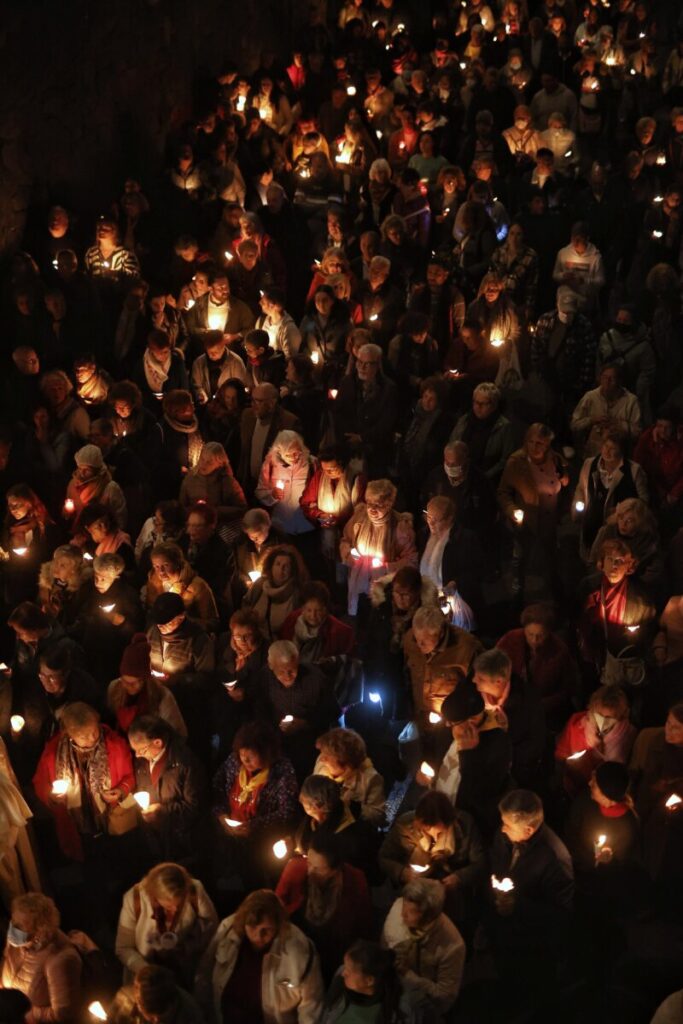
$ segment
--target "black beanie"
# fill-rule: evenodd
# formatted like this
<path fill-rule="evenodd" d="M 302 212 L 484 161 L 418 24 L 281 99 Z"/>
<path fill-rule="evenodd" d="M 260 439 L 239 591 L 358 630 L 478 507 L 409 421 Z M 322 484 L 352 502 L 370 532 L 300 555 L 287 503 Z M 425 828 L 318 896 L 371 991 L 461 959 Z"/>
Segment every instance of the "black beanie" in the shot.
<path fill-rule="evenodd" d="M 620 803 L 624 801 L 628 792 L 630 779 L 628 771 L 624 764 L 612 761 L 600 764 L 595 771 L 595 780 L 602 793 L 609 799 Z"/>
<path fill-rule="evenodd" d="M 441 713 L 444 720 L 451 725 L 460 723 L 481 713 L 484 709 L 484 702 L 479 692 L 471 681 L 462 678 L 457 684 L 455 689 L 444 699 L 441 708 Z"/>

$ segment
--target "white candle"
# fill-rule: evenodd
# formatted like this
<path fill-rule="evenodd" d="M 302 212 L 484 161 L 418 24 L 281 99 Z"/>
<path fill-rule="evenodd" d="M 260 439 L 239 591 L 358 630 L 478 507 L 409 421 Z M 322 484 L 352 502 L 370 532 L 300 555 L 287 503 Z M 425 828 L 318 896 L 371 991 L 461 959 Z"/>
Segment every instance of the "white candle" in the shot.
<path fill-rule="evenodd" d="M 75 505 L 73 499 L 67 498 L 64 503 L 64 512 L 67 514 L 72 514 L 75 509 Z"/>
<path fill-rule="evenodd" d="M 235 688 L 237 684 L 237 680 L 236 679 L 234 680 L 228 681 L 223 684 L 226 689 L 230 691 L 234 689 Z"/>
<path fill-rule="evenodd" d="M 683 800 L 678 794 L 674 793 L 667 800 L 665 804 L 666 809 L 670 811 L 677 809 L 683 802 Z"/>
<path fill-rule="evenodd" d="M 662 166 L 666 165 L 667 159 L 666 160 L 666 155 L 662 153 L 660 153 L 657 158 L 656 160 L 656 164 L 660 166 Z"/>
<path fill-rule="evenodd" d="M 257 570 L 248 571 L 248 575 L 251 583 L 257 582 L 256 581 L 261 578 L 261 572 Z"/>
<path fill-rule="evenodd" d="M 291 715 L 285 715 L 281 721 L 281 724 L 289 724 L 293 722 L 295 718 Z"/>
<path fill-rule="evenodd" d="M 316 351 L 311 354 L 311 361 L 314 365 L 318 364 L 320 360 L 320 356 L 319 352 Z"/>
<path fill-rule="evenodd" d="M 429 865 L 423 865 L 411 864 L 410 866 L 411 870 L 417 873 L 424 873 L 429 869 Z"/>
<path fill-rule="evenodd" d="M 504 339 L 499 336 L 491 336 L 491 345 L 496 348 L 501 347 L 504 343 Z"/>
<path fill-rule="evenodd" d="M 428 716 L 428 720 L 430 724 L 434 725 L 438 724 L 442 721 L 441 714 L 431 711 Z"/>
<path fill-rule="evenodd" d="M 652 233 L 652 238 L 656 240 L 661 239 L 663 236 L 663 232 L 659 230 L 653 230 Z"/>
<path fill-rule="evenodd" d="M 569 761 L 577 761 L 583 757 L 588 751 L 584 749 L 574 753 L 568 756 L 566 760 Z"/>
<path fill-rule="evenodd" d="M 20 715 L 12 715 L 10 719 L 10 723 L 12 732 L 17 734 L 21 732 L 25 725 L 25 719 Z"/>
<path fill-rule="evenodd" d="M 348 96 L 355 96 L 357 91 L 355 86 L 351 85 L 349 85 L 346 91 Z"/>
<path fill-rule="evenodd" d="M 507 893 L 514 890 L 514 884 L 509 877 L 504 877 L 503 879 L 499 880 L 496 875 L 491 875 L 491 885 L 494 890 Z"/>
<path fill-rule="evenodd" d="M 283 491 L 284 491 L 285 486 L 285 482 L 281 480 L 277 480 L 279 481 L 276 481 L 276 489 Z"/>
<path fill-rule="evenodd" d="M 338 389 L 329 389 L 328 392 L 328 396 L 331 400 L 335 400 L 338 394 Z"/>
<path fill-rule="evenodd" d="M 284 859 L 287 855 L 287 844 L 285 840 L 281 839 L 274 843 L 272 849 L 274 854 L 276 858 L 280 859 Z"/>
<path fill-rule="evenodd" d="M 94 556 L 90 553 L 89 552 L 85 552 L 83 556 L 84 560 L 92 562 L 94 560 Z"/>
<path fill-rule="evenodd" d="M 150 794 L 145 791 L 140 791 L 133 794 L 133 797 L 136 802 L 143 811 L 148 809 L 150 805 Z"/>
<path fill-rule="evenodd" d="M 230 817 L 225 817 L 224 820 L 227 825 L 231 828 L 236 828 L 242 825 L 242 822 L 238 821 L 239 820 L 228 818 Z"/>
<path fill-rule="evenodd" d="M 420 766 L 420 772 L 425 776 L 430 779 L 435 777 L 435 772 L 434 768 L 425 761 L 423 761 Z"/>
<path fill-rule="evenodd" d="M 578 512 L 583 512 L 585 509 L 585 503 L 582 501 L 577 501 L 575 504 L 575 510 Z"/>
<path fill-rule="evenodd" d="M 12 548 L 14 554 L 20 557 L 24 556 L 27 553 L 28 549 L 27 547 L 21 547 L 17 548 Z"/>
<path fill-rule="evenodd" d="M 224 254 L 225 258 L 229 261 L 231 261 L 234 259 L 234 255 L 230 252 L 225 250 Z"/>
<path fill-rule="evenodd" d="M 375 555 L 372 559 L 371 564 L 372 568 L 380 568 L 383 564 L 382 559 Z"/>
<path fill-rule="evenodd" d="M 369 698 L 372 703 L 377 704 L 381 702 L 381 696 L 378 692 L 372 691 L 369 694 Z"/>
<path fill-rule="evenodd" d="M 191 298 L 187 301 L 186 307 L 186 311 L 192 309 L 195 304 L 195 300 Z"/>
<path fill-rule="evenodd" d="M 166 674 L 153 669 L 151 671 L 151 675 L 156 678 L 162 679 L 166 679 Z"/>
<path fill-rule="evenodd" d="M 52 793 L 55 795 L 64 795 L 68 791 L 69 785 L 67 780 L 58 779 L 53 781 L 52 788 Z"/>
<path fill-rule="evenodd" d="M 88 1005 L 88 1010 L 92 1017 L 103 1022 L 107 1020 L 107 1014 L 101 1002 L 99 1001 L 93 1001 Z"/>
<path fill-rule="evenodd" d="M 110 612 L 114 611 L 115 607 L 116 607 L 115 603 L 114 603 L 106 605 L 100 606 L 102 611 L 106 613 L 110 613 Z"/>
<path fill-rule="evenodd" d="M 513 517 L 516 523 L 522 524 L 524 519 L 524 511 L 521 509 L 515 509 L 513 515 Z"/>

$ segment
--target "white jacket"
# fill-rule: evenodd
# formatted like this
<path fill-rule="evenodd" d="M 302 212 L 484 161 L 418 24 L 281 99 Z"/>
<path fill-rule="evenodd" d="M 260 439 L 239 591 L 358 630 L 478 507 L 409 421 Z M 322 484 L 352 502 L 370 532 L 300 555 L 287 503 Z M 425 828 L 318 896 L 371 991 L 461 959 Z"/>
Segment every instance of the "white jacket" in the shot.
<path fill-rule="evenodd" d="M 318 958 L 314 945 L 297 926 L 287 923 L 264 957 L 261 976 L 261 999 L 264 1024 L 318 1024 L 322 1012 L 324 989 Z M 234 971 L 242 940 L 233 928 L 234 914 L 221 923 L 213 940 L 203 957 L 197 977 L 196 996 L 209 1021 L 223 1021 L 221 1004 L 223 992 Z"/>
<path fill-rule="evenodd" d="M 589 242 L 584 253 L 579 254 L 571 243 L 558 251 L 553 273 L 553 278 L 557 284 L 565 283 L 565 275 L 570 273 L 574 275 L 577 280 L 570 286 L 579 299 L 579 308 L 581 312 L 592 309 L 597 299 L 598 293 L 605 283 L 605 276 L 602 257 L 597 248 Z"/>
<path fill-rule="evenodd" d="M 462 936 L 451 920 L 443 913 L 430 925 L 421 939 L 416 940 L 404 923 L 402 917 L 403 897 L 394 902 L 385 921 L 381 941 L 383 946 L 396 951 L 398 956 L 416 946 L 409 956 L 419 962 L 419 972 L 409 969 L 404 977 L 434 1000 L 442 1013 L 446 1013 L 456 1000 L 460 989 L 464 968 L 466 949 Z"/>

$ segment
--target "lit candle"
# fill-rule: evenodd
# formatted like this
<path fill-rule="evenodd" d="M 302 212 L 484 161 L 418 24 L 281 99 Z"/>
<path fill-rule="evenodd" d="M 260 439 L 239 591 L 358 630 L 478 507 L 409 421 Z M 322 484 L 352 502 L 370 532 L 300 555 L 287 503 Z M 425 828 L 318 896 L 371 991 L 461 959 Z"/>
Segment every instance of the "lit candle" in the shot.
<path fill-rule="evenodd" d="M 568 761 L 577 761 L 583 757 L 588 751 L 584 749 L 576 752 L 568 756 L 566 760 Z"/>
<path fill-rule="evenodd" d="M 575 504 L 575 510 L 578 512 L 583 512 L 585 509 L 585 503 L 582 501 L 577 501 Z"/>
<path fill-rule="evenodd" d="M 111 604 L 100 606 L 101 610 L 106 613 L 110 613 L 114 610 L 116 606 L 115 603 L 111 603 Z"/>
<path fill-rule="evenodd" d="M 428 720 L 430 724 L 434 725 L 439 724 L 442 720 L 441 716 L 438 712 L 431 711 L 428 716 Z"/>
<path fill-rule="evenodd" d="M 402 22 L 397 25 L 396 33 L 400 33 L 405 31 L 405 26 Z"/>
<path fill-rule="evenodd" d="M 70 515 L 74 512 L 75 508 L 75 504 L 73 500 L 69 498 L 67 498 L 64 503 L 64 510 L 65 514 Z"/>
<path fill-rule="evenodd" d="M 99 1001 L 93 1001 L 88 1005 L 88 1010 L 92 1017 L 103 1022 L 107 1020 L 107 1014 L 101 1002 Z"/>
<path fill-rule="evenodd" d="M 246 106 L 246 96 L 242 95 L 238 95 L 236 103 L 236 108 L 238 112 L 243 112 Z"/>
<path fill-rule="evenodd" d="M 145 791 L 140 791 L 133 794 L 133 798 L 139 806 L 142 811 L 144 811 L 148 809 L 150 805 L 150 794 Z"/>
<path fill-rule="evenodd" d="M 242 822 L 238 821 L 239 820 L 228 818 L 230 817 L 225 817 L 224 820 L 227 825 L 231 828 L 236 828 L 242 825 Z"/>
<path fill-rule="evenodd" d="M 11 715 L 10 721 L 11 729 L 12 733 L 19 734 L 23 729 L 25 725 L 25 719 L 20 715 Z"/>
<path fill-rule="evenodd" d="M 369 694 L 369 699 L 372 703 L 377 704 L 381 702 L 381 696 L 378 692 L 372 691 Z"/>
<path fill-rule="evenodd" d="M 285 486 L 285 482 L 281 480 L 277 480 L 279 481 L 276 481 L 276 489 L 281 490 L 279 491 L 284 491 Z"/>
<path fill-rule="evenodd" d="M 431 779 L 435 777 L 435 772 L 434 768 L 425 761 L 423 761 L 420 766 L 420 772 L 426 777 Z"/>
<path fill-rule="evenodd" d="M 372 558 L 371 564 L 372 568 L 381 568 L 383 564 L 382 559 L 376 556 Z"/>
<path fill-rule="evenodd" d="M 514 884 L 510 877 L 504 877 L 503 879 L 499 880 L 496 875 L 491 875 L 491 884 L 493 889 L 501 892 L 508 893 L 514 890 Z"/>
<path fill-rule="evenodd" d="M 655 240 L 661 239 L 663 236 L 663 232 L 660 230 L 653 230 L 652 233 L 651 237 Z"/>
<path fill-rule="evenodd" d="M 12 548 L 14 554 L 20 557 L 24 556 L 27 553 L 28 549 L 27 547 L 21 547 L 17 548 Z"/>
<path fill-rule="evenodd" d="M 92 562 L 94 560 L 94 556 L 90 553 L 86 551 L 83 555 L 84 560 Z"/>
<path fill-rule="evenodd" d="M 522 524 L 524 519 L 524 511 L 521 509 L 515 509 L 513 513 L 513 518 L 517 524 Z"/>
<path fill-rule="evenodd" d="M 656 159 L 656 164 L 660 166 L 662 166 L 666 165 L 667 159 L 666 160 L 666 155 L 664 153 L 660 153 Z"/>
<path fill-rule="evenodd" d="M 404 151 L 406 147 L 406 146 L 405 142 L 401 141 L 399 144 L 399 149 L 400 151 Z"/>
<path fill-rule="evenodd" d="M 679 795 L 674 793 L 666 800 L 665 806 L 668 811 L 673 811 L 678 809 L 683 803 L 683 799 Z"/>
<path fill-rule="evenodd" d="M 348 85 L 346 91 L 348 96 L 355 96 L 357 91 L 355 86 L 353 85 Z"/>
<path fill-rule="evenodd" d="M 151 675 L 156 678 L 163 679 L 167 678 L 166 677 L 166 673 L 162 672 L 152 669 L 151 671 Z"/>
<path fill-rule="evenodd" d="M 355 559 L 359 559 L 361 556 L 357 548 L 353 546 L 350 552 L 351 556 Z"/>
<path fill-rule="evenodd" d="M 108 269 L 109 267 L 110 269 L 110 261 L 105 260 L 104 262 L 103 260 L 103 266 Z"/>
<path fill-rule="evenodd" d="M 334 388 L 328 390 L 328 396 L 331 400 L 335 400 L 338 394 L 338 389 Z"/>
<path fill-rule="evenodd" d="M 504 343 L 504 339 L 501 337 L 496 335 L 491 337 L 491 345 L 496 348 L 501 347 Z"/>
<path fill-rule="evenodd" d="M 369 322 L 376 322 L 379 318 L 377 312 L 369 317 Z"/>
<path fill-rule="evenodd" d="M 191 298 L 187 301 L 186 307 L 186 311 L 192 309 L 195 304 L 195 300 Z"/>
<path fill-rule="evenodd" d="M 311 361 L 314 365 L 318 364 L 320 360 L 320 356 L 319 352 L 316 351 L 311 354 Z"/>
<path fill-rule="evenodd" d="M 410 866 L 411 870 L 419 874 L 425 872 L 429 869 L 429 865 L 423 865 L 411 864 Z"/>
<path fill-rule="evenodd" d="M 573 149 L 569 149 L 564 155 L 566 159 L 567 158 L 571 157 L 573 151 L 571 150 Z"/>
<path fill-rule="evenodd" d="M 261 578 L 261 572 L 257 570 L 248 571 L 248 575 L 251 583 L 257 582 L 256 581 Z"/>
<path fill-rule="evenodd" d="M 272 847 L 273 853 L 277 859 L 284 859 L 287 855 L 287 844 L 285 840 L 282 839 L 275 842 Z"/>
<path fill-rule="evenodd" d="M 52 260 L 52 264 L 55 269 L 59 268 L 58 267 L 58 261 L 56 258 Z"/>
<path fill-rule="evenodd" d="M 664 201 L 664 197 L 660 195 L 658 195 L 654 197 L 653 202 L 658 204 L 663 202 Z"/>
<path fill-rule="evenodd" d="M 231 261 L 234 259 L 234 255 L 230 252 L 225 250 L 224 254 L 225 258 L 229 261 Z"/>
<path fill-rule="evenodd" d="M 460 69 L 462 70 L 466 70 L 467 66 L 467 64 L 465 61 L 461 61 L 459 64 Z"/>
<path fill-rule="evenodd" d="M 289 724 L 293 722 L 295 718 L 291 715 L 285 715 L 281 721 L 281 724 Z"/>
<path fill-rule="evenodd" d="M 454 376 L 458 376 L 459 374 L 459 370 L 457 369 L 452 369 L 448 371 L 450 375 Z"/>
<path fill-rule="evenodd" d="M 594 848 L 594 853 L 596 865 L 598 863 L 601 851 L 603 850 L 607 841 L 607 836 L 603 834 L 597 836 L 593 844 Z"/>
<path fill-rule="evenodd" d="M 381 140 L 382 138 L 382 134 L 381 130 L 377 129 L 375 133 L 378 140 Z"/>
<path fill-rule="evenodd" d="M 630 70 L 630 74 L 633 76 L 637 75 L 637 71 L 636 69 L 632 67 Z"/>
<path fill-rule="evenodd" d="M 55 795 L 64 795 L 67 793 L 69 786 L 68 780 L 58 779 L 52 782 L 52 793 Z"/>
<path fill-rule="evenodd" d="M 236 686 L 237 685 L 237 681 L 236 679 L 234 680 L 228 681 L 223 684 L 225 688 L 229 691 L 233 690 Z"/>
<path fill-rule="evenodd" d="M 1 664 L 0 662 L 0 671 L 6 671 L 8 670 L 8 666 L 6 663 L 2 662 Z"/>
<path fill-rule="evenodd" d="M 630 625 L 626 627 L 626 628 L 629 633 L 634 634 L 639 631 L 639 625 Z"/>

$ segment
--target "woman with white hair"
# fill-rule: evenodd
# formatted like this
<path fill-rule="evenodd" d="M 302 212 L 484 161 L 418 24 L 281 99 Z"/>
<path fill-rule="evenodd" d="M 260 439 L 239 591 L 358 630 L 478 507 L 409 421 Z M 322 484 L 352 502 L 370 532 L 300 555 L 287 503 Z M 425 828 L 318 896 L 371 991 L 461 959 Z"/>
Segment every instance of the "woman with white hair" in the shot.
<path fill-rule="evenodd" d="M 255 491 L 255 497 L 264 506 L 271 510 L 272 524 L 288 535 L 298 535 L 311 532 L 315 527 L 306 517 L 300 505 L 300 499 L 314 469 L 314 461 L 301 436 L 293 430 L 282 430 L 276 435 L 274 443 L 264 459 Z"/>
<path fill-rule="evenodd" d="M 393 509 L 397 492 L 396 488 L 388 479 L 373 480 L 367 486 L 364 503 L 359 503 L 345 528 L 340 547 L 340 559 L 349 568 L 348 587 L 348 611 L 351 616 L 357 614 L 360 595 L 369 595 L 372 583 L 388 573 L 392 574 L 405 565 L 417 566 L 417 554 L 411 513 L 398 513 Z"/>
<path fill-rule="evenodd" d="M 395 901 L 385 921 L 382 932 L 382 945 L 395 951 L 398 974 L 429 996 L 442 1013 L 447 1013 L 457 998 L 462 981 L 466 949 L 460 932 L 443 910 L 446 893 L 444 885 L 435 879 L 416 878 L 405 886 L 402 896 Z"/>
<path fill-rule="evenodd" d="M 392 168 L 386 159 L 380 158 L 373 161 L 369 169 L 367 191 L 363 188 L 364 197 L 367 203 L 366 214 L 367 225 L 379 228 L 391 212 L 393 200 L 396 193 L 396 187 L 392 182 Z"/>

